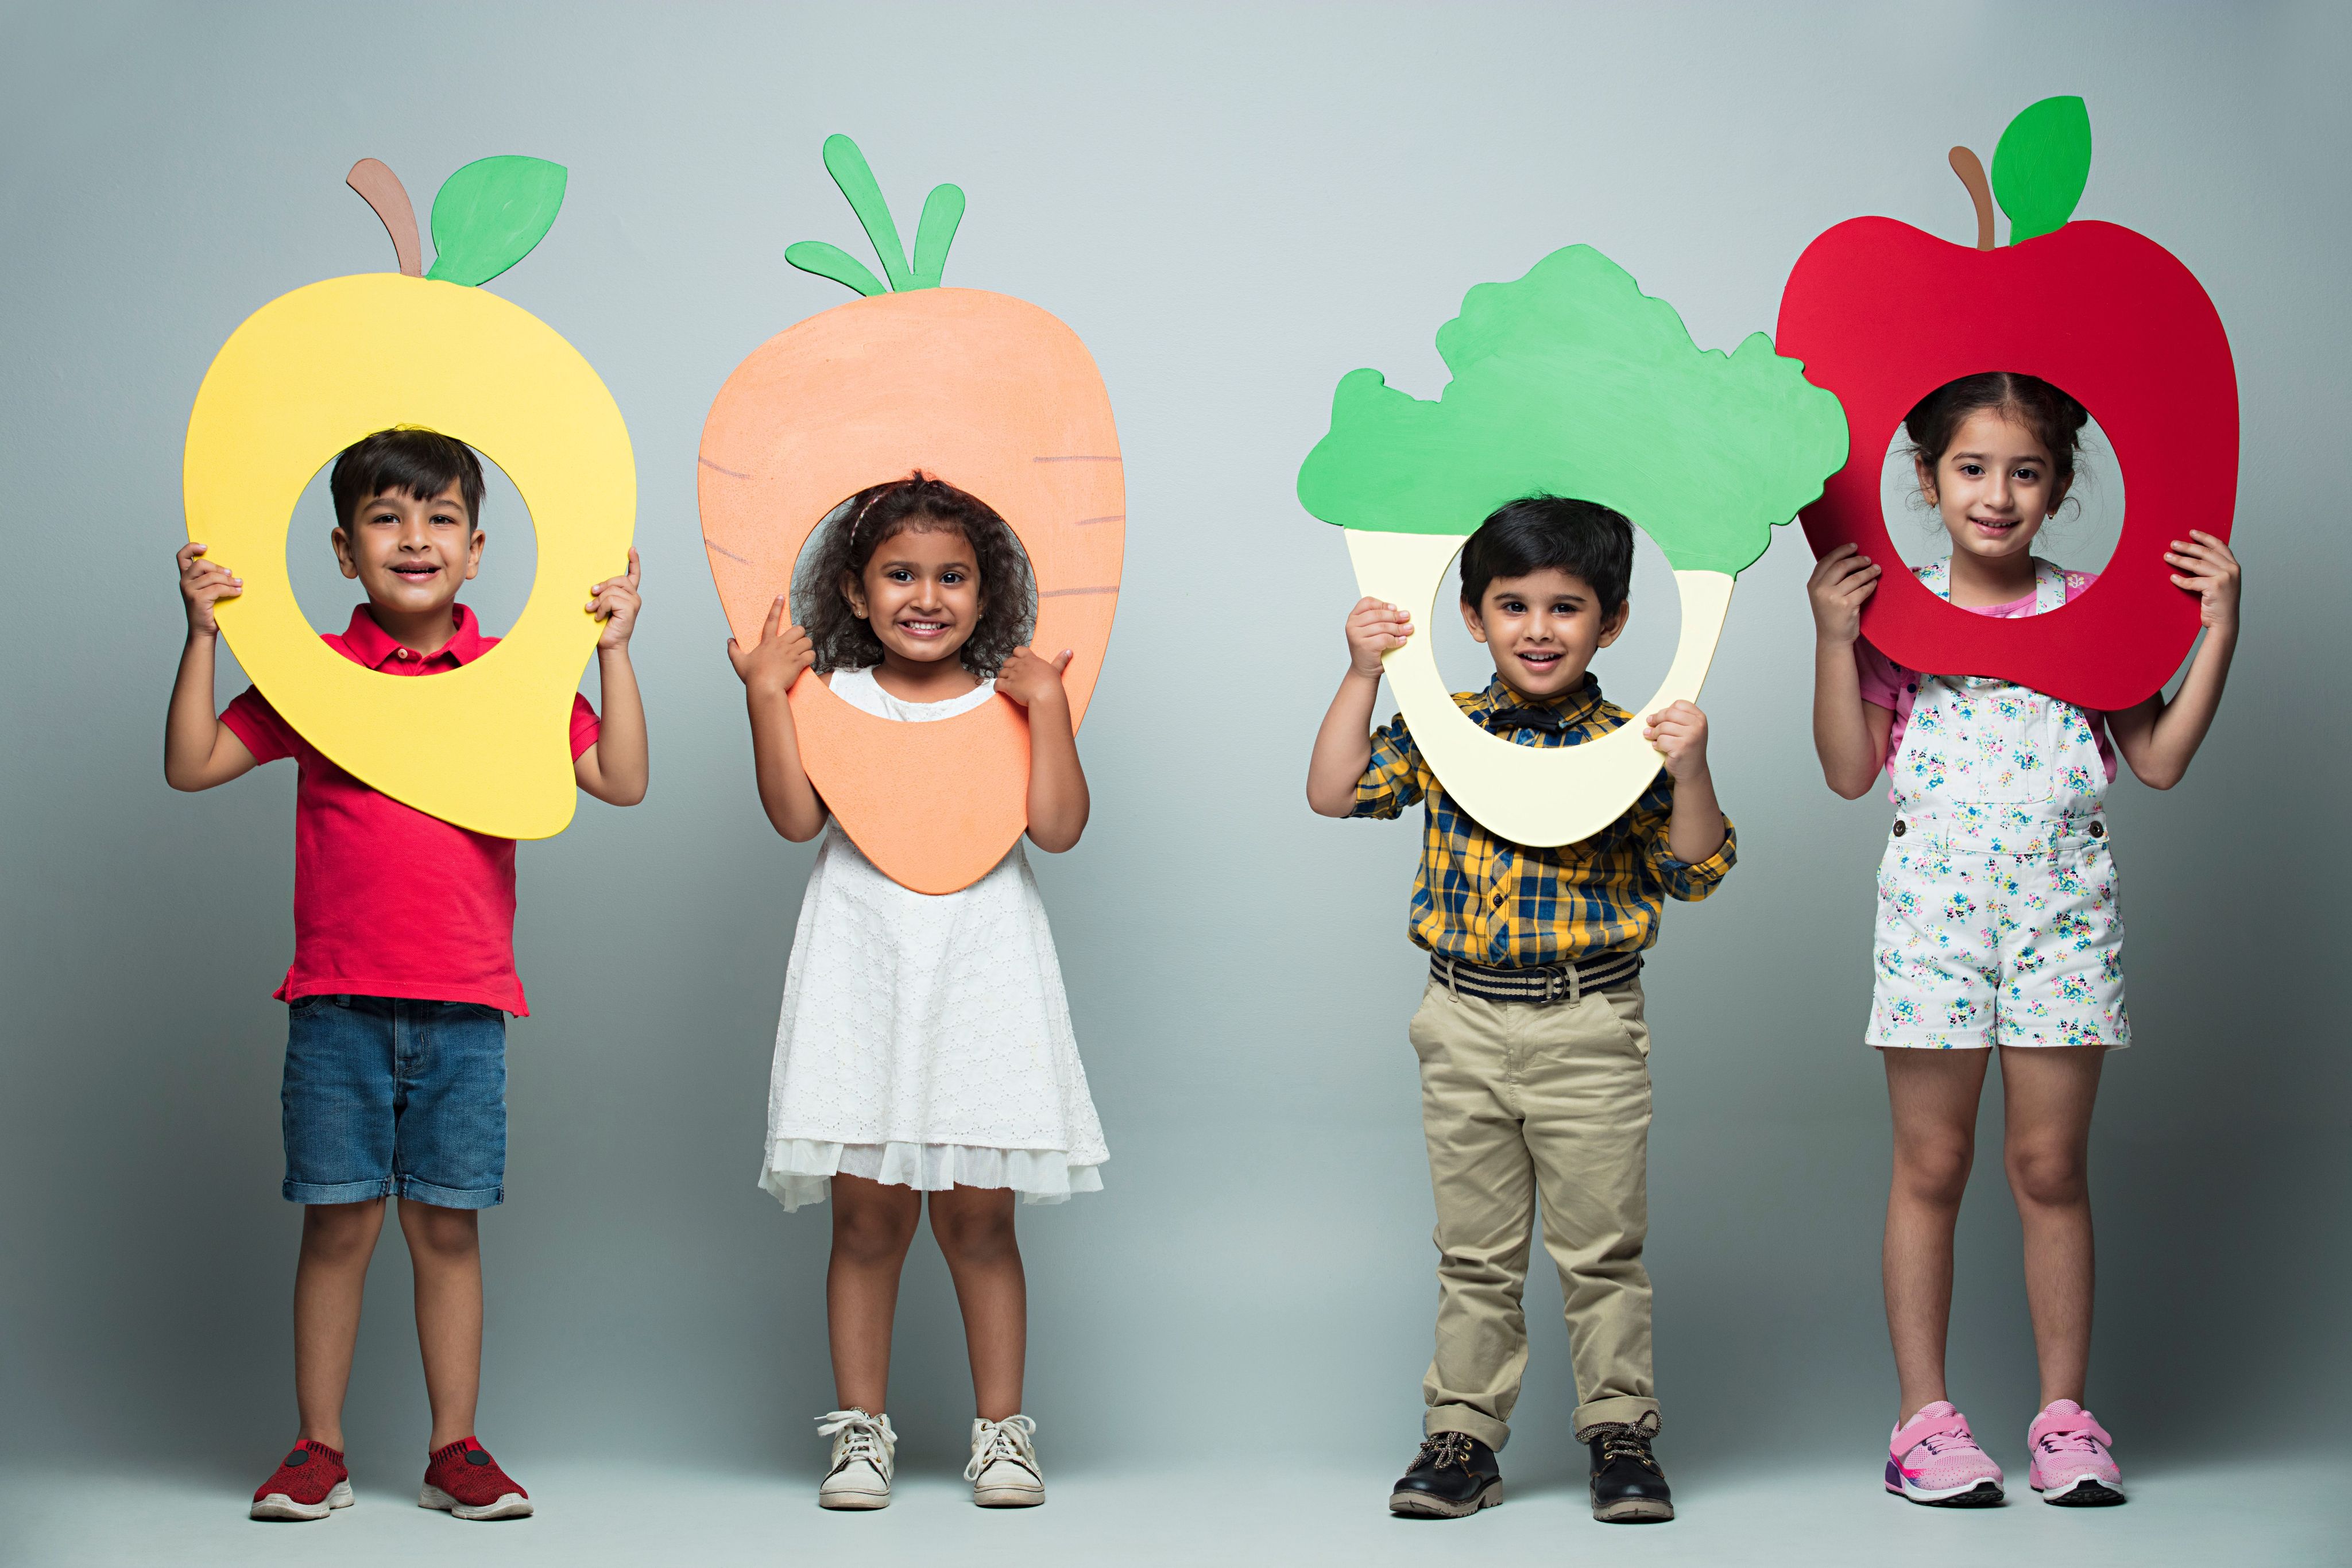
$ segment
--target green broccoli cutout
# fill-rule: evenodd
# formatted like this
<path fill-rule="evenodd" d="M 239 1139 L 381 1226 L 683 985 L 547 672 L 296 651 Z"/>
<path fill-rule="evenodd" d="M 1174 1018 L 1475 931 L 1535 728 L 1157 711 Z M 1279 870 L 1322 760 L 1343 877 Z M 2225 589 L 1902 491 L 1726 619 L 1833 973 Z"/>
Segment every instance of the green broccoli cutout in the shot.
<path fill-rule="evenodd" d="M 1598 502 L 1622 512 L 1653 538 L 1676 570 L 1738 573 L 1765 553 L 1774 526 L 1790 522 L 1846 461 L 1847 424 L 1836 396 L 1804 381 L 1800 362 L 1776 355 L 1767 334 L 1755 332 L 1730 353 L 1697 349 L 1671 304 L 1643 294 L 1628 274 L 1592 247 L 1574 245 L 1546 256 L 1518 281 L 1475 286 L 1435 341 L 1453 378 L 1433 403 L 1389 388 L 1380 371 L 1360 369 L 1342 378 L 1334 395 L 1330 430 L 1302 464 L 1297 493 L 1310 515 L 1350 529 L 1466 536 L 1497 506 L 1538 491 Z"/>

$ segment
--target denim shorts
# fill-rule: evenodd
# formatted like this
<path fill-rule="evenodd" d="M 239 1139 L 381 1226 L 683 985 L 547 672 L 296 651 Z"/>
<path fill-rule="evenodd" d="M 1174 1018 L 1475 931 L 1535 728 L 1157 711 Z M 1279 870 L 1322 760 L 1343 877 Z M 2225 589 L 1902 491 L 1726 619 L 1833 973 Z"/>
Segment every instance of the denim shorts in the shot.
<path fill-rule="evenodd" d="M 480 1004 L 320 994 L 292 1000 L 281 1100 L 287 1170 L 282 1195 L 289 1201 L 313 1205 L 360 1202 L 391 1196 L 452 1208 L 480 1209 L 502 1202 L 506 1142 L 505 1014 Z"/>

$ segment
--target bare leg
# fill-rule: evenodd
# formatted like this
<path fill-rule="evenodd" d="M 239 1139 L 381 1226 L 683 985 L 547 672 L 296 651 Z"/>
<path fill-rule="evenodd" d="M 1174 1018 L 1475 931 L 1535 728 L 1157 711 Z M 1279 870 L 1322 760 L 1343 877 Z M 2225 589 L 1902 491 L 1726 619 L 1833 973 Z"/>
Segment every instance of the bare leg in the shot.
<path fill-rule="evenodd" d="M 366 1273 L 384 1215 L 382 1198 L 355 1203 L 305 1206 L 294 1300 L 296 1390 L 301 1438 L 316 1441 L 340 1452 L 344 1448 L 341 1417 L 352 1363 Z"/>
<path fill-rule="evenodd" d="M 1946 1399 L 1945 1358 L 1952 1289 L 1954 1228 L 1971 1165 L 1979 1101 L 1990 1050 L 1885 1049 L 1885 1060 L 1893 1120 L 1893 1165 L 1883 1259 L 1885 1305 L 1900 1387 L 1898 1422 L 1906 1421 L 1927 1404 Z"/>
<path fill-rule="evenodd" d="M 983 1420 L 999 1421 L 1021 1412 L 1025 1360 L 1025 1279 L 1014 1230 L 1015 1195 L 1009 1189 L 960 1186 L 930 1196 L 930 1226 L 950 1268 L 964 1321 L 978 1414 Z"/>
<path fill-rule="evenodd" d="M 450 1208 L 403 1198 L 399 1205 L 399 1219 L 410 1250 L 415 1283 L 415 1312 L 433 1425 L 427 1449 L 436 1449 L 474 1434 L 479 1380 L 483 1308 L 478 1210 Z"/>
<path fill-rule="evenodd" d="M 834 1228 L 826 1286 L 829 1335 L 839 1406 L 880 1414 L 885 1410 L 895 1309 L 904 1260 L 920 1218 L 921 1193 L 851 1176 L 835 1176 L 831 1182 Z"/>
<path fill-rule="evenodd" d="M 2082 1401 L 2085 1384 L 2093 1314 L 2095 1260 L 2087 1173 L 2088 1134 L 2104 1057 L 2105 1048 L 2004 1048 L 2000 1050 L 2005 1110 L 2005 1166 L 2022 1224 L 2026 1283 L 2039 1363 L 2042 1406 L 2060 1398 Z"/>

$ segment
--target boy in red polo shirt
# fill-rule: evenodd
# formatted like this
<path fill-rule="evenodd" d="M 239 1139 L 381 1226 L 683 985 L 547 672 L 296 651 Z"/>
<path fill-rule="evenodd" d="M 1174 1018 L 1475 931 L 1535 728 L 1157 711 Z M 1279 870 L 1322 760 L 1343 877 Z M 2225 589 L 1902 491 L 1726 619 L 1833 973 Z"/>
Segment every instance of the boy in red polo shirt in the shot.
<path fill-rule="evenodd" d="M 483 1312 L 477 1218 L 503 1199 L 505 1142 L 504 1015 L 528 1012 L 512 961 L 515 845 L 425 815 L 362 784 L 309 746 L 253 688 L 214 716 L 215 602 L 240 592 L 240 580 L 193 542 L 176 554 L 189 628 L 167 720 L 165 778 L 178 790 L 208 789 L 279 757 L 299 761 L 294 960 L 276 996 L 289 1005 L 289 1032 L 282 1094 L 287 1199 L 306 1205 L 294 1304 L 299 1442 L 253 1499 L 254 1519 L 316 1520 L 352 1502 L 340 1427 L 367 1270 L 388 1197 L 395 1197 L 415 1276 L 415 1312 L 433 1427 L 420 1504 L 474 1520 L 529 1515 L 533 1505 L 473 1437 Z M 346 658 L 393 675 L 430 675 L 460 666 L 495 646 L 456 597 L 480 565 L 482 469 L 469 447 L 432 431 L 400 427 L 366 437 L 339 456 L 331 479 L 338 522 L 330 538 L 343 572 L 368 593 L 343 632 L 322 639 Z M 626 648 L 639 606 L 636 553 L 625 575 L 594 585 L 588 606 L 604 623 L 598 643 L 604 717 L 575 695 L 570 731 L 580 788 L 624 807 L 643 799 L 649 768 L 643 709 Z"/>

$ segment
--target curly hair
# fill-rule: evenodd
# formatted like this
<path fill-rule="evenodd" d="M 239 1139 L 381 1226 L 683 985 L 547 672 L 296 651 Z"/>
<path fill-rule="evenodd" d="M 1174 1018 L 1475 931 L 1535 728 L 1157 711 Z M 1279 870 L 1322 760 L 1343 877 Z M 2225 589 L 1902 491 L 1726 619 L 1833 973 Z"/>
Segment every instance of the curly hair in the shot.
<path fill-rule="evenodd" d="M 986 502 L 919 471 L 860 491 L 827 514 L 795 570 L 792 594 L 793 617 L 810 634 L 819 674 L 880 664 L 884 650 L 867 621 L 852 612 L 844 585 L 857 581 L 878 547 L 903 531 L 943 529 L 960 534 L 975 553 L 982 608 L 980 621 L 957 654 L 962 665 L 978 678 L 993 678 L 1005 660 L 1030 638 L 1034 622 L 1035 591 L 1028 559 L 1011 528 Z"/>

